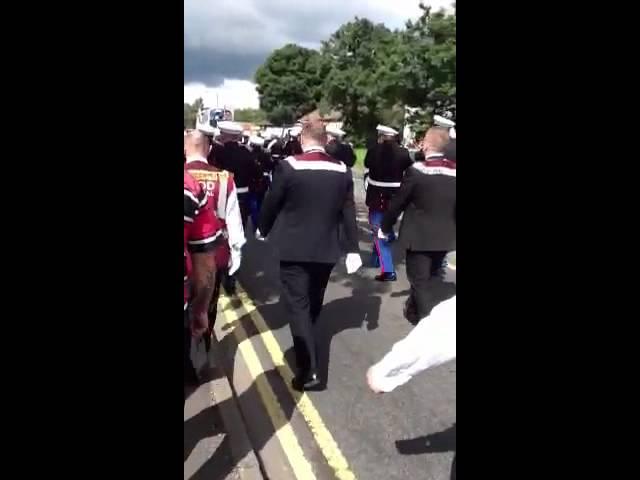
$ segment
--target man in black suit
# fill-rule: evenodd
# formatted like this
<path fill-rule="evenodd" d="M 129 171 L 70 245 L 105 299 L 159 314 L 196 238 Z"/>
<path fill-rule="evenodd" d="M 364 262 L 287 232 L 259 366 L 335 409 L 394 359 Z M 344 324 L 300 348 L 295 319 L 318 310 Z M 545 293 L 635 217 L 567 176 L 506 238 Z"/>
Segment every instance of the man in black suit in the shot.
<path fill-rule="evenodd" d="M 269 236 L 277 217 L 280 221 L 272 236 L 280 255 L 280 276 L 282 287 L 281 299 L 288 314 L 297 362 L 298 372 L 292 383 L 293 388 L 300 391 L 316 389 L 321 386 L 318 370 L 314 328 L 321 311 L 326 287 L 333 267 L 342 254 L 339 229 L 343 229 L 347 251 L 347 273 L 353 273 L 362 264 L 359 255 L 352 176 L 350 170 L 341 162 L 325 153 L 326 134 L 324 125 L 318 120 L 313 120 L 304 125 L 301 136 L 302 154 L 287 157 L 278 164 L 271 188 L 265 197 L 259 221 L 258 238 Z"/>
<path fill-rule="evenodd" d="M 422 318 L 428 315 L 433 306 L 433 283 L 440 281 L 438 274 L 447 252 L 456 249 L 456 162 L 445 158 L 443 151 L 450 139 L 446 128 L 434 127 L 427 131 L 422 144 L 425 157 L 424 162 L 416 162 L 406 172 L 399 190 L 392 199 L 381 223 L 380 236 L 386 238 L 393 230 L 393 226 L 403 210 L 404 214 L 399 234 L 399 240 L 406 249 L 406 268 L 411 287 L 411 294 L 409 304 L 413 303 L 417 318 Z"/>

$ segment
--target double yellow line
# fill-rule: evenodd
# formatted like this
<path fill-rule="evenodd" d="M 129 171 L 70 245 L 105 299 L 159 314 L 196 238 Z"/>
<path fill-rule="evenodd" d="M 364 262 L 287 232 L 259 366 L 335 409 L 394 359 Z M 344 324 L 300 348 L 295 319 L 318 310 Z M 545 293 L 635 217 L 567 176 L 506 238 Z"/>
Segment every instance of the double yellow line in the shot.
<path fill-rule="evenodd" d="M 259 333 L 258 337 L 262 340 L 273 362 L 294 400 L 297 408 L 307 423 L 316 442 L 329 465 L 333 470 L 338 480 L 357 480 L 346 460 L 308 395 L 294 390 L 291 385 L 294 374 L 285 360 L 283 351 L 270 329 L 245 291 L 237 284 L 237 297 Z M 238 312 L 232 307 L 230 298 L 222 295 L 219 303 L 227 323 L 234 325 L 233 333 L 238 343 L 238 348 L 248 366 L 250 373 L 256 382 L 256 386 L 276 431 L 276 435 L 286 454 L 296 477 L 301 480 L 311 480 L 316 478 L 310 463 L 305 457 L 304 453 L 286 417 L 272 388 L 264 375 L 264 370 L 244 328 L 239 321 Z"/>

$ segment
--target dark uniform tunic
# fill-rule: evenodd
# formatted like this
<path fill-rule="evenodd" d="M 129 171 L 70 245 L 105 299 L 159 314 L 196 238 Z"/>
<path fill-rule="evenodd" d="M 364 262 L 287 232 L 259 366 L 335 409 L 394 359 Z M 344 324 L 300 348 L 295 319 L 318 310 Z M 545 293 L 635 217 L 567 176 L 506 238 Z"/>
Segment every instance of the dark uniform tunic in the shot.
<path fill-rule="evenodd" d="M 303 153 L 301 145 L 297 138 L 290 138 L 286 143 L 284 147 L 284 156 L 298 155 Z"/>
<path fill-rule="evenodd" d="M 271 180 L 273 181 L 274 175 L 275 177 L 276 168 L 280 161 L 285 158 L 284 149 L 284 143 L 281 139 L 277 138 L 275 139 L 269 140 L 266 144 L 265 150 L 269 153 L 272 163 L 272 173 Z"/>
<path fill-rule="evenodd" d="M 246 227 L 246 223 L 250 215 L 250 204 L 249 193 L 252 182 L 261 175 L 255 162 L 250 152 L 244 146 L 234 141 L 225 143 L 222 148 L 217 147 L 214 160 L 216 165 L 220 168 L 233 173 L 243 222 L 243 227 Z"/>
<path fill-rule="evenodd" d="M 354 166 L 356 159 L 355 153 L 349 144 L 336 140 L 332 140 L 327 144 L 326 148 L 326 152 L 333 157 L 343 162 L 347 167 L 351 168 Z"/>
<path fill-rule="evenodd" d="M 456 163 L 446 159 L 442 153 L 427 155 L 425 162 L 416 162 L 407 172 L 402 182 L 402 186 L 391 202 L 382 220 L 381 229 L 385 234 L 390 232 L 400 214 L 405 211 L 399 233 L 399 241 L 407 251 L 406 263 L 407 273 L 411 286 L 411 298 L 415 302 L 418 318 L 426 317 L 438 299 L 433 287 L 442 282 L 438 274 L 446 253 L 456 249 Z"/>
<path fill-rule="evenodd" d="M 348 252 L 358 252 L 358 246 L 352 174 L 345 165 L 326 154 L 322 148 L 316 148 L 299 155 L 282 160 L 276 169 L 274 180 L 263 204 L 258 228 L 263 236 L 269 235 L 279 251 L 280 261 L 280 276 L 282 287 L 282 300 L 289 318 L 298 368 L 303 373 L 317 369 L 316 347 L 313 332 L 313 325 L 320 315 L 326 287 L 333 267 L 343 253 L 341 246 L 343 243 Z M 341 242 L 339 236 L 340 225 L 344 230 L 345 241 Z M 277 217 L 279 222 L 272 233 Z"/>
<path fill-rule="evenodd" d="M 249 186 L 250 190 L 250 208 L 253 230 L 257 229 L 259 214 L 264 197 L 270 185 L 272 172 L 274 167 L 274 163 L 269 154 L 262 147 L 253 145 L 248 149 L 255 163 L 257 170 L 257 175 L 253 177 Z"/>
<path fill-rule="evenodd" d="M 412 163 L 408 150 L 402 147 L 392 140 L 388 140 L 377 144 L 367 151 L 365 159 L 365 174 L 368 170 L 367 183 L 366 204 L 369 208 L 369 222 L 372 229 L 374 249 L 371 256 L 375 263 L 379 263 L 382 274 L 395 273 L 391 249 L 388 241 L 379 239 L 377 234 L 383 214 L 387 210 L 388 204 L 400 187 L 404 173 Z"/>

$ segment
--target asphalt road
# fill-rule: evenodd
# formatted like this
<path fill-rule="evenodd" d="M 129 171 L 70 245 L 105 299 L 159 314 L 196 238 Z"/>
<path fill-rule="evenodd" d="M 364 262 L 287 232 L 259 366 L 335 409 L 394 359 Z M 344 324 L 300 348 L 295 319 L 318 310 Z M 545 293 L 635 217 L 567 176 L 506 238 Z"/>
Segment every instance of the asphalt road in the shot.
<path fill-rule="evenodd" d="M 361 480 L 450 479 L 456 446 L 456 365 L 454 361 L 426 372 L 390 394 L 375 395 L 366 387 L 365 374 L 368 367 L 379 360 L 395 342 L 406 335 L 413 326 L 402 316 L 402 306 L 409 292 L 402 252 L 397 249 L 394 254 L 399 281 L 382 284 L 372 280 L 379 270 L 368 267 L 371 247 L 360 179 L 356 183 L 361 254 L 366 266 L 354 275 L 347 275 L 343 263 L 336 266 L 326 293 L 323 312 L 318 324 L 318 338 L 321 372 L 327 383 L 325 391 L 306 393 L 346 461 L 354 477 Z M 244 251 L 243 264 L 237 277 L 276 340 L 290 365 L 295 365 L 292 353 L 292 341 L 284 312 L 278 302 L 280 290 L 277 253 L 271 244 L 250 240 Z M 305 456 L 309 458 L 317 478 L 333 478 L 333 471 L 325 465 L 327 456 L 314 426 L 307 425 L 296 412 L 295 401 L 289 408 L 284 407 Z M 267 442 L 264 433 L 256 433 L 256 425 L 266 424 L 261 409 L 243 413 L 258 451 Z M 286 388 L 280 385 L 277 372 L 269 371 L 268 376 L 281 404 L 286 401 Z M 266 349 L 257 345 L 258 356 L 264 359 Z M 256 336 L 259 332 L 249 330 L 248 336 Z M 256 395 L 251 404 L 259 401 Z M 273 367 L 265 365 L 265 371 Z"/>

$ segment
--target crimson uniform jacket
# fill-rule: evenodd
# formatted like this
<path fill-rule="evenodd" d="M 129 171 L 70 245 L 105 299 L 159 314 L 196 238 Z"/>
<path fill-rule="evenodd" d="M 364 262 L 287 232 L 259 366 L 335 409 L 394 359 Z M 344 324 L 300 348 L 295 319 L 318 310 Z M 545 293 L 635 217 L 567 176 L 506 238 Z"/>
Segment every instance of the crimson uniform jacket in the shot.
<path fill-rule="evenodd" d="M 408 150 L 400 146 L 394 141 L 385 141 L 385 142 L 377 144 L 367 151 L 365 158 L 365 174 L 367 174 L 367 183 L 366 204 L 371 210 L 386 211 L 389 202 L 394 195 L 399 190 L 404 173 L 413 163 L 410 157 Z"/>
<path fill-rule="evenodd" d="M 399 242 L 409 250 L 418 251 L 451 251 L 456 249 L 456 163 L 446 159 L 442 153 L 435 153 L 426 156 L 426 161 L 416 163 L 407 170 L 400 189 L 391 201 L 381 223 L 382 233 L 389 234 L 401 212 L 405 211 L 399 233 Z"/>
<path fill-rule="evenodd" d="M 358 252 L 357 230 L 351 171 L 341 162 L 327 155 L 322 147 L 314 147 L 299 155 L 288 157 L 280 162 L 276 169 L 274 180 L 262 206 L 259 224 L 260 233 L 265 237 L 273 231 L 272 238 L 279 249 L 281 261 L 305 262 L 336 263 L 342 254 L 339 232 L 342 223 L 345 237 L 344 242 L 348 252 Z"/>
<path fill-rule="evenodd" d="M 239 249 L 246 243 L 233 174 L 218 168 L 207 163 L 206 159 L 199 157 L 189 157 L 187 161 L 185 167 L 192 177 L 197 180 L 206 193 L 209 206 L 217 215 L 226 241 L 220 242 L 216 254 L 216 261 L 218 268 L 227 268 L 230 256 L 230 248 Z"/>
<path fill-rule="evenodd" d="M 191 253 L 202 253 L 212 251 L 217 247 L 217 241 L 222 231 L 219 221 L 208 203 L 206 194 L 199 184 L 186 170 L 184 176 L 184 310 L 187 310 L 189 297 L 188 288 L 188 280 L 191 274 L 192 267 L 191 258 Z"/>

